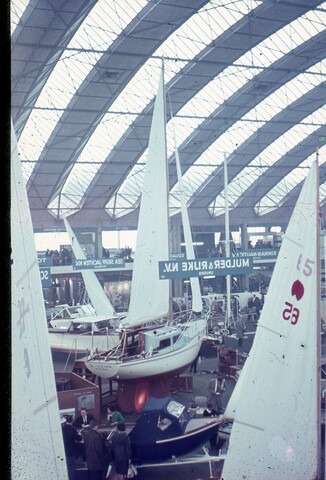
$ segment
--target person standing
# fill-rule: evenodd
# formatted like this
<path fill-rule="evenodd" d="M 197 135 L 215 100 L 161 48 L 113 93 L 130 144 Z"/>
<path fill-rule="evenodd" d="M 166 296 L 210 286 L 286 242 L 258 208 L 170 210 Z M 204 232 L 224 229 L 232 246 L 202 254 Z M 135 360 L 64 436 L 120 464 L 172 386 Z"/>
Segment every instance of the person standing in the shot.
<path fill-rule="evenodd" d="M 65 423 L 63 424 L 62 429 L 63 439 L 67 465 L 68 477 L 69 480 L 75 480 L 76 453 L 76 442 L 82 441 L 82 436 L 77 432 L 76 428 L 72 425 L 73 421 L 73 416 L 69 415 L 66 419 Z"/>
<path fill-rule="evenodd" d="M 113 435 L 111 441 L 111 449 L 113 456 L 114 465 L 117 476 L 117 480 L 124 480 L 127 476 L 129 464 L 131 463 L 131 450 L 130 441 L 125 430 L 125 423 L 117 423 L 117 431 Z"/>
<path fill-rule="evenodd" d="M 211 403 L 207 403 L 207 407 L 206 408 L 203 412 L 203 417 L 217 417 L 218 415 L 218 413 Z M 215 433 L 212 437 L 209 438 L 210 445 L 212 449 L 215 448 L 216 448 L 217 442 L 217 435 L 219 434 Z"/>
<path fill-rule="evenodd" d="M 242 342 L 244 337 L 245 326 L 244 322 L 240 316 L 236 321 L 235 324 L 236 332 L 236 336 L 238 340 L 238 346 L 242 346 Z"/>
<path fill-rule="evenodd" d="M 102 478 L 106 464 L 105 463 L 105 457 L 104 442 L 102 436 L 97 432 L 98 424 L 96 420 L 92 419 L 89 424 L 89 428 L 84 429 L 82 434 L 83 436 L 85 447 L 87 465 L 89 477 L 89 480 L 102 480 Z"/>
<path fill-rule="evenodd" d="M 224 380 L 221 376 L 217 376 L 219 377 L 213 378 L 209 381 L 209 390 L 211 394 L 209 401 L 209 403 L 215 402 L 215 407 L 218 414 L 223 413 L 222 399 L 222 395 L 225 390 L 225 378 Z"/>
<path fill-rule="evenodd" d="M 260 316 L 261 306 L 261 302 L 259 298 L 254 294 L 253 297 L 253 305 L 256 309 L 256 319 L 258 322 L 258 320 Z"/>

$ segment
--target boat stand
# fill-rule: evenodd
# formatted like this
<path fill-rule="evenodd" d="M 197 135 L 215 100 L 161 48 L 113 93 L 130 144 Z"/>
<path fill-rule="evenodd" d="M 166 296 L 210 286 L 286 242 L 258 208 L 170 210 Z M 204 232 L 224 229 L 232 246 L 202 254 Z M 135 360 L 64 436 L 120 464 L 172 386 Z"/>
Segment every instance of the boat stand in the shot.
<path fill-rule="evenodd" d="M 173 456 L 171 461 L 161 463 L 157 463 L 145 464 L 137 465 L 137 469 L 143 468 L 156 467 L 154 468 L 168 466 L 186 465 L 191 464 L 204 463 L 208 462 L 210 475 L 210 479 L 214 479 L 213 473 L 213 469 L 212 464 L 220 461 L 224 461 L 226 457 L 226 454 L 210 455 L 206 447 L 202 447 L 205 455 L 199 455 L 187 456 L 176 458 L 178 457 Z"/>

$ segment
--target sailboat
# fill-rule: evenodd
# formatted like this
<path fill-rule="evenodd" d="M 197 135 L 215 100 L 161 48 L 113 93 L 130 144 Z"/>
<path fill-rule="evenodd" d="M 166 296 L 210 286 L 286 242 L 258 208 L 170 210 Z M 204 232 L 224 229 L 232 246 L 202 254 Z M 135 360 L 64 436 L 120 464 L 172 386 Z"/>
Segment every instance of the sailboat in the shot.
<path fill-rule="evenodd" d="M 12 309 L 11 346 L 12 350 L 11 385 L 11 478 L 28 480 L 46 478 L 50 480 L 68 479 L 56 390 L 56 385 L 47 330 L 46 317 L 40 275 L 26 190 L 17 149 L 17 143 L 13 125 L 11 125 L 11 237 L 12 255 L 11 278 Z"/>
<path fill-rule="evenodd" d="M 158 262 L 169 258 L 169 206 L 168 169 L 166 149 L 164 80 L 163 69 L 155 102 L 148 148 L 148 156 L 145 168 L 143 188 L 140 207 L 136 248 L 134 260 L 132 286 L 128 315 L 122 320 L 121 339 L 118 347 L 102 354 L 89 357 L 86 362 L 87 369 L 100 377 L 118 380 L 124 391 L 118 399 L 121 408 L 139 410 L 149 396 L 159 396 L 166 394 L 173 377 L 186 369 L 191 364 L 198 354 L 206 328 L 206 319 L 201 316 L 202 304 L 195 300 L 187 322 L 179 324 L 173 321 L 171 303 L 170 280 L 159 280 Z M 129 395 L 125 394 L 129 387 Z"/>
<path fill-rule="evenodd" d="M 120 325 L 121 318 L 125 315 L 117 315 L 109 299 L 105 293 L 94 271 L 88 270 L 83 270 L 82 275 L 83 279 L 91 304 L 67 306 L 63 306 L 49 322 L 49 332 L 51 349 L 54 355 L 61 353 L 68 353 L 73 352 L 77 357 L 84 356 L 95 347 L 100 351 L 105 351 L 118 345 L 119 341 L 119 336 L 115 329 Z M 86 257 L 66 217 L 63 218 L 66 230 L 69 236 L 73 252 L 76 258 L 83 259 Z"/>
<path fill-rule="evenodd" d="M 283 240 L 260 319 L 252 348 L 225 411 L 225 416 L 233 419 L 228 451 L 224 464 L 221 479 L 226 480 L 271 480 L 276 478 L 289 480 L 300 479 L 311 480 L 320 479 L 320 338 L 320 248 L 318 158 L 311 167 L 295 207 Z"/>

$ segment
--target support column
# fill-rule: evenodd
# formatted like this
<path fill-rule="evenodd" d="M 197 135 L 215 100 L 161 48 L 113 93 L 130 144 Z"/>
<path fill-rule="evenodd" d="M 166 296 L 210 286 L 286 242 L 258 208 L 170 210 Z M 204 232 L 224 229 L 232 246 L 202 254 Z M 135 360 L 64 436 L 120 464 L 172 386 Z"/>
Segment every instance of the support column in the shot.
<path fill-rule="evenodd" d="M 170 253 L 181 253 L 181 231 L 182 233 L 181 221 L 179 217 L 172 217 L 170 224 L 170 246 L 171 244 Z M 172 283 L 172 297 L 183 297 L 183 286 L 182 279 L 175 279 Z"/>
<path fill-rule="evenodd" d="M 247 224 L 242 224 L 241 229 L 241 250 L 243 251 L 247 251 L 248 249 L 248 230 L 247 232 L 248 227 Z M 240 278 L 240 287 L 242 291 L 248 290 L 249 292 L 249 276 L 247 275 L 241 275 Z"/>
<path fill-rule="evenodd" d="M 97 252 L 97 258 L 102 258 L 103 254 L 103 250 L 102 233 L 102 221 L 99 220 L 97 223 L 97 242 L 96 246 Z"/>

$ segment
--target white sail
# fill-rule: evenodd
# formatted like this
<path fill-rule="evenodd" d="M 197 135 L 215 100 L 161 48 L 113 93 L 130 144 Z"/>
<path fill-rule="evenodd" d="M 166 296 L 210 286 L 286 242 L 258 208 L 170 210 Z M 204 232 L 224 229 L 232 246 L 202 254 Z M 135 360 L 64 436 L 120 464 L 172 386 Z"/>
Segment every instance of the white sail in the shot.
<path fill-rule="evenodd" d="M 94 271 L 87 270 L 83 270 L 82 275 L 86 290 L 97 315 L 101 315 L 109 317 L 113 317 L 115 314 L 115 310 L 106 294 L 103 289 Z M 67 233 L 68 233 L 73 252 L 77 260 L 78 259 L 86 259 L 86 257 L 66 217 L 63 218 Z"/>
<path fill-rule="evenodd" d="M 319 232 L 318 175 L 317 161 L 312 166 L 301 192 L 283 240 L 258 326 L 253 346 L 234 392 L 235 402 L 231 400 L 225 415 L 235 416 L 227 455 L 222 474 L 223 480 L 276 480 L 315 479 L 317 474 L 319 414 L 319 325 Z"/>
<path fill-rule="evenodd" d="M 180 197 L 181 211 L 183 228 L 185 244 L 186 254 L 187 259 L 195 259 L 195 253 L 194 251 L 192 237 L 188 211 L 186 204 L 184 192 L 184 187 L 183 183 L 178 150 L 175 146 L 175 151 L 177 172 Z M 190 282 L 192 294 L 192 310 L 197 313 L 201 312 L 203 307 L 199 282 L 199 277 L 191 277 Z"/>
<path fill-rule="evenodd" d="M 135 326 L 150 321 L 161 318 L 169 313 L 169 282 L 159 280 L 158 262 L 169 258 L 168 186 L 166 146 L 166 125 L 164 84 L 163 68 L 155 103 L 149 140 L 148 155 L 146 163 L 139 216 L 137 238 L 134 260 L 130 303 L 127 318 L 121 322 L 124 326 L 129 325 Z"/>
<path fill-rule="evenodd" d="M 17 150 L 17 143 L 13 126 L 11 124 L 11 217 L 12 275 L 11 279 L 12 303 L 12 373 L 11 420 L 11 475 L 13 479 L 36 480 L 46 479 L 61 480 L 67 479 L 66 463 L 60 421 L 55 379 L 50 350 L 45 309 L 32 225 L 25 185 L 22 175 L 20 161 Z"/>

